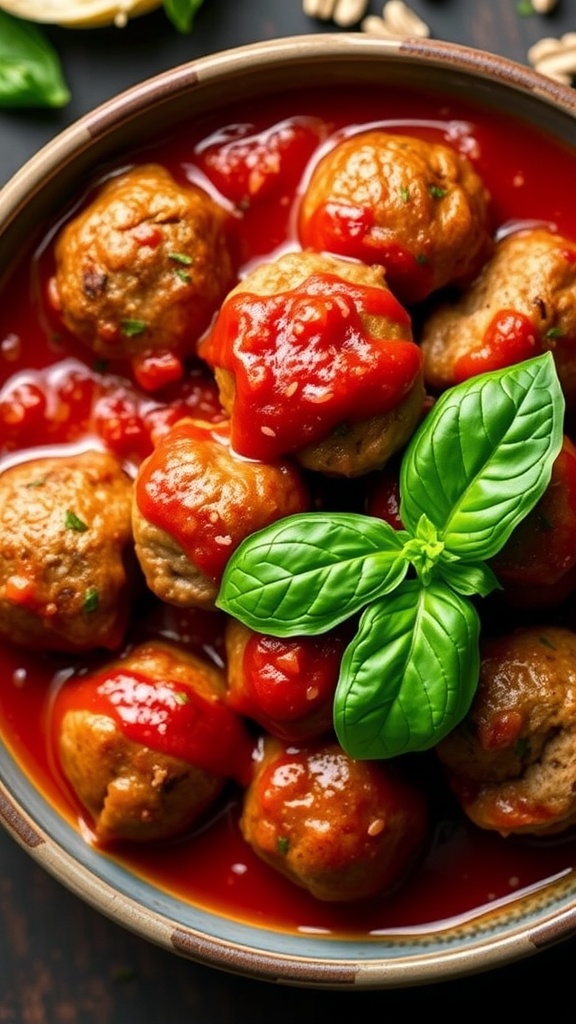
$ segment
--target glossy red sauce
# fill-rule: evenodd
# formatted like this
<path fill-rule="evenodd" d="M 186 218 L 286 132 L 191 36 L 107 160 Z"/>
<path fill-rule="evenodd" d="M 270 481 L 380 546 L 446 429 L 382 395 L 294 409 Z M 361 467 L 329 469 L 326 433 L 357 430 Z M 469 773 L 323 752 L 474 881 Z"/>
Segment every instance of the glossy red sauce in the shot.
<path fill-rule="evenodd" d="M 500 369 L 539 354 L 543 348 L 528 317 L 514 310 L 502 310 L 495 315 L 485 331 L 482 345 L 468 352 L 459 358 L 454 367 L 454 379 L 457 384 L 476 374 Z"/>
<path fill-rule="evenodd" d="M 58 737 L 62 720 L 68 711 L 85 710 L 93 714 L 110 717 L 129 740 L 175 758 L 181 759 L 207 771 L 245 783 L 249 779 L 254 744 L 240 719 L 222 699 L 209 699 L 169 678 L 152 683 L 143 673 L 116 667 L 85 678 L 77 677 L 58 690 L 53 704 L 51 728 L 53 736 Z"/>
<path fill-rule="evenodd" d="M 213 183 L 232 198 L 243 197 L 237 219 L 239 251 L 244 268 L 295 243 L 294 189 L 311 151 L 333 132 L 347 133 L 374 124 L 443 141 L 470 155 L 491 191 L 496 225 L 541 220 L 576 239 L 576 206 L 572 201 L 576 158 L 516 123 L 433 96 L 350 91 L 339 97 L 317 91 L 262 103 L 251 125 L 229 109 L 220 120 L 194 127 L 136 157 L 159 160 L 178 178 Z M 474 911 L 571 868 L 576 860 L 574 834 L 548 839 L 506 839 L 483 833 L 464 822 L 441 779 L 433 755 L 418 755 L 409 761 L 409 772 L 428 794 L 435 824 L 425 856 L 408 884 L 385 900 L 345 907 L 319 903 L 262 865 L 242 840 L 237 825 L 239 792 L 232 783 L 210 826 L 173 843 L 105 852 L 170 892 L 218 912 L 280 928 L 364 935 L 425 924 Z M 43 297 L 52 265 L 49 240 L 40 246 L 28 269 L 13 276 L 0 303 L 0 449 L 6 465 L 37 445 L 86 444 L 96 436 L 129 461 L 137 462 L 150 451 L 168 425 L 185 414 L 216 421 L 220 415 L 213 382 L 200 366 L 194 367 L 185 382 L 171 385 L 150 397 L 142 392 L 126 368 L 101 366 L 52 321 Z M 84 672 L 95 666 L 89 658 L 70 664 L 70 658 L 40 655 L 3 644 L 1 652 L 0 731 L 10 750 L 50 803 L 75 827 L 83 816 L 58 771 L 52 750 L 50 710 L 60 685 L 73 671 Z M 219 616 L 180 613 L 151 602 L 133 625 L 135 636 L 164 636 L 221 660 L 222 640 Z M 267 132 L 271 128 L 275 140 L 268 151 Z M 239 146 L 222 147 L 240 138 Z"/>
<path fill-rule="evenodd" d="M 309 509 L 308 492 L 294 466 L 285 462 L 277 462 L 264 465 L 252 463 L 252 474 L 264 475 L 273 482 L 274 499 L 259 507 L 250 502 L 240 475 L 233 480 L 239 457 L 230 446 L 230 434 L 227 423 L 207 427 L 195 421 L 185 420 L 175 426 L 167 443 L 163 444 L 161 439 L 139 474 L 135 490 L 138 507 L 147 520 L 170 534 L 204 574 L 216 583 L 220 580 L 228 559 L 245 535 L 267 525 L 276 518 L 278 508 L 284 516 Z M 202 483 L 211 479 L 214 485 L 208 489 Z M 206 502 L 207 489 L 215 497 Z"/>
<path fill-rule="evenodd" d="M 382 318 L 392 338 L 397 338 L 397 330 L 409 331 L 409 316 L 390 291 L 350 284 L 328 274 L 315 274 L 289 292 L 266 296 L 241 293 L 226 300 L 209 338 L 200 350 L 210 366 L 223 367 L 235 377 L 235 398 L 231 418 L 231 441 L 236 451 L 249 458 L 269 461 L 319 440 L 340 423 L 385 413 L 401 403 L 416 380 L 422 365 L 421 349 L 411 341 L 381 339 L 370 334 L 365 318 Z"/>

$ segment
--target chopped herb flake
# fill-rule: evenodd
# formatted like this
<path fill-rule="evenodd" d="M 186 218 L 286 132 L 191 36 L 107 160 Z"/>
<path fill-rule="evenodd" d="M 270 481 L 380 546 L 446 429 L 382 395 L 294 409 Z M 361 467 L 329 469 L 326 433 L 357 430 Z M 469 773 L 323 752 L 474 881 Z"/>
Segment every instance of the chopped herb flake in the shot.
<path fill-rule="evenodd" d="M 410 199 L 410 191 L 408 187 L 403 186 L 400 190 L 400 194 L 403 202 L 407 203 Z"/>
<path fill-rule="evenodd" d="M 92 586 L 85 591 L 84 600 L 84 610 L 89 613 L 92 613 L 98 610 L 99 604 L 99 593 L 96 587 Z"/>
<path fill-rule="evenodd" d="M 183 705 L 189 703 L 189 695 L 184 691 L 176 691 L 174 694 L 174 698 L 178 704 Z"/>
<path fill-rule="evenodd" d="M 279 836 L 277 840 L 277 848 L 279 853 L 283 855 L 287 855 L 289 848 L 289 839 L 285 836 Z"/>
<path fill-rule="evenodd" d="M 145 322 L 137 319 L 127 319 L 121 322 L 121 329 L 124 335 L 128 337 L 131 337 L 139 335 L 145 332 L 147 326 Z"/>
<path fill-rule="evenodd" d="M 550 328 L 546 333 L 544 337 L 548 340 L 552 340 L 563 336 L 563 332 L 559 327 Z"/>
<path fill-rule="evenodd" d="M 439 186 L 433 185 L 428 185 L 428 194 L 434 198 L 442 198 L 446 195 L 448 190 Z"/>
<path fill-rule="evenodd" d="M 175 271 L 177 277 L 185 283 L 191 283 L 191 275 L 186 271 L 181 268 L 177 268 Z"/>
<path fill-rule="evenodd" d="M 84 532 L 88 530 L 87 524 L 80 519 L 73 511 L 67 509 L 65 516 L 65 528 L 73 530 L 77 532 Z"/>
<path fill-rule="evenodd" d="M 174 261 L 178 263 L 183 265 L 188 266 L 192 265 L 193 259 L 190 255 L 183 253 L 174 252 L 169 254 L 169 258 Z"/>
<path fill-rule="evenodd" d="M 46 476 L 37 478 L 29 482 L 25 485 L 28 488 L 38 488 L 44 486 L 47 480 Z"/>

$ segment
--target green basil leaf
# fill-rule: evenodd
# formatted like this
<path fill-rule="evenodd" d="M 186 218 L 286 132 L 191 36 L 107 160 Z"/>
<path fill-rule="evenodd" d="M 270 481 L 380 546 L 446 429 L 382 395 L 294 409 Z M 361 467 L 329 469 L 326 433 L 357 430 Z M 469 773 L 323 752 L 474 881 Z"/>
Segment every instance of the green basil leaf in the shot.
<path fill-rule="evenodd" d="M 454 589 L 459 594 L 470 597 L 475 595 L 486 596 L 496 589 L 501 589 L 501 585 L 492 569 L 485 562 L 471 563 L 464 563 L 460 561 L 447 560 L 442 557 L 435 568 L 437 577 Z"/>
<path fill-rule="evenodd" d="M 351 757 L 362 759 L 381 759 L 430 748 L 458 724 L 468 710 L 477 686 L 479 670 L 478 640 L 480 627 L 479 619 L 472 603 L 437 581 L 424 588 L 418 580 L 405 580 L 395 592 L 371 605 L 362 616 L 357 635 L 345 651 L 334 703 L 334 723 L 339 742 Z"/>
<path fill-rule="evenodd" d="M 70 92 L 64 79 L 59 57 L 46 37 L 34 24 L 18 19 L 0 10 L 0 106 L 6 108 L 41 107 L 62 107 L 70 101 Z"/>
<path fill-rule="evenodd" d="M 405 576 L 408 564 L 402 553 L 405 534 L 379 519 L 351 513 L 326 513 L 315 512 L 294 515 L 278 521 L 250 536 L 240 544 L 227 563 L 216 605 L 253 629 L 282 637 L 303 634 L 314 635 L 324 632 L 354 615 L 365 605 L 397 586 Z"/>
<path fill-rule="evenodd" d="M 192 29 L 195 16 L 200 7 L 202 6 L 203 0 L 164 0 L 163 5 L 166 14 L 173 25 L 180 33 L 185 34 L 189 33 Z"/>
<path fill-rule="evenodd" d="M 503 546 L 515 527 L 538 501 L 549 482 L 553 464 L 562 444 L 564 400 L 550 352 L 512 367 L 475 377 L 443 393 L 410 442 L 402 462 L 400 478 L 401 505 L 400 515 L 407 530 L 414 534 L 423 514 L 433 523 L 447 550 L 466 560 L 475 561 L 490 558 Z"/>

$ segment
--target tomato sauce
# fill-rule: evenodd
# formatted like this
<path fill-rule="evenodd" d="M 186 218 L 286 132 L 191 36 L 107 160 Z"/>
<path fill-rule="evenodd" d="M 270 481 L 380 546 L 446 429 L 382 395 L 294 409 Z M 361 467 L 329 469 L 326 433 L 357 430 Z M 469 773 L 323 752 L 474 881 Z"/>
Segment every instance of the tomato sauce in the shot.
<path fill-rule="evenodd" d="M 200 183 L 233 210 L 241 269 L 296 247 L 297 193 L 304 188 L 311 161 L 319 158 L 327 139 L 376 126 L 448 143 L 471 158 L 491 193 L 496 230 L 525 222 L 541 221 L 576 240 L 576 206 L 571 200 L 576 172 L 576 156 L 518 123 L 446 98 L 385 91 L 381 95 L 349 89 L 345 95 L 296 93 L 262 103 L 249 124 L 243 114 L 229 110 L 219 120 L 196 125 L 133 156 L 136 161 L 157 160 L 179 180 Z M 368 936 L 390 929 L 416 927 L 475 911 L 572 868 L 576 861 L 576 839 L 572 833 L 553 838 L 508 838 L 481 832 L 464 821 L 431 753 L 410 757 L 406 770 L 428 795 L 434 823 L 427 850 L 408 883 L 384 898 L 353 906 L 323 905 L 261 864 L 241 838 L 238 821 L 241 792 L 232 781 L 213 815 L 193 834 L 172 842 L 105 851 L 135 872 L 182 899 L 240 919 L 282 929 Z M 137 466 L 174 422 L 186 415 L 217 424 L 222 418 L 213 377 L 203 364 L 190 362 L 186 377 L 150 394 L 142 391 L 129 366 L 102 364 L 62 330 L 44 297 L 53 267 L 50 234 L 7 284 L 0 302 L 0 469 L 45 448 L 64 454 L 70 446 L 106 445 L 130 466 Z M 52 709 L 61 685 L 73 672 L 80 673 L 102 666 L 102 654 L 75 658 L 14 648 L 7 642 L 1 645 L 0 732 L 24 771 L 61 815 L 90 839 L 90 828 L 60 772 L 54 756 Z M 222 621 L 218 614 L 177 611 L 147 597 L 137 611 L 127 642 L 153 636 L 174 639 L 190 650 L 201 651 L 221 664 L 223 657 Z M 520 345 L 526 344 L 521 325 L 496 324 L 487 361 L 510 329 Z"/>

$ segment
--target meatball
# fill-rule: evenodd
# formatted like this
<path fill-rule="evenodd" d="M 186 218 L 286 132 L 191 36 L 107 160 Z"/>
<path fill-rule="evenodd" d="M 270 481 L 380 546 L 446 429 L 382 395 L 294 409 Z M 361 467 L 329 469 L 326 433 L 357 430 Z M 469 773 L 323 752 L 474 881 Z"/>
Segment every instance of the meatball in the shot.
<path fill-rule="evenodd" d="M 224 568 L 231 554 L 246 536 L 284 516 L 308 510 L 309 497 L 298 468 L 285 462 L 266 464 L 239 458 L 229 446 L 227 423 L 216 426 L 192 420 L 181 420 L 162 438 L 154 451 L 141 466 L 136 479 L 132 514 L 136 553 L 150 590 L 167 603 L 183 607 L 210 608 L 214 606 Z"/>
<path fill-rule="evenodd" d="M 319 162 L 313 172 L 302 200 L 299 216 L 299 235 L 302 246 L 359 259 L 368 264 L 378 263 L 384 267 L 388 284 L 401 301 L 411 303 L 421 301 L 439 288 L 469 279 L 477 273 L 492 248 L 488 190 L 470 162 L 448 146 L 413 137 L 374 130 L 354 135 L 339 142 Z"/>
<path fill-rule="evenodd" d="M 35 459 L 8 467 L 0 476 L 0 633 L 15 643 L 41 649 L 70 651 L 101 647 L 115 649 L 123 638 L 130 610 L 130 601 L 136 582 L 136 563 L 133 555 L 131 521 L 132 482 L 112 455 L 95 450 L 71 456 Z"/>
<path fill-rule="evenodd" d="M 402 879 L 423 847 L 427 829 L 427 810 L 421 794 L 394 774 L 388 763 L 351 760 L 336 743 L 330 741 L 299 748 L 283 745 L 280 740 L 267 738 L 255 776 L 247 789 L 240 824 L 245 839 L 261 859 L 318 899 L 328 901 L 349 901 L 363 899 L 388 890 Z"/>
<path fill-rule="evenodd" d="M 123 840 L 148 841 L 171 837 L 190 827 L 216 801 L 229 777 L 245 785 L 251 771 L 253 745 L 241 721 L 224 703 L 225 687 L 221 670 L 209 661 L 167 642 L 149 641 L 133 648 L 129 655 L 89 674 L 72 677 L 61 686 L 53 706 L 53 732 L 57 757 L 66 780 L 89 815 L 98 842 Z"/>
<path fill-rule="evenodd" d="M 420 416 L 423 403 L 422 355 L 412 338 L 410 317 L 385 286 L 382 269 L 312 253 L 294 252 L 255 268 L 228 296 L 198 352 L 215 371 L 222 404 L 230 416 L 233 448 L 245 457 L 269 461 L 289 454 L 306 469 L 342 476 L 357 476 L 381 465 L 408 440 Z"/>
<path fill-rule="evenodd" d="M 240 713 L 254 720 L 268 732 L 284 740 L 301 741 L 321 736 L 331 731 L 333 719 L 333 700 L 346 642 L 342 631 L 334 631 L 318 637 L 278 638 L 255 632 L 231 617 L 226 624 L 225 639 L 227 669 L 228 703 Z"/>
<path fill-rule="evenodd" d="M 50 285 L 50 297 L 69 331 L 98 355 L 111 359 L 127 357 L 133 361 L 141 385 L 151 389 L 181 375 L 181 358 L 194 353 L 196 343 L 235 278 L 227 225 L 227 213 L 196 186 L 178 184 L 162 166 L 150 164 L 132 169 L 106 182 L 94 200 L 62 229 L 55 246 L 56 270 Z"/>
<path fill-rule="evenodd" d="M 517 833 L 543 833 L 561 831 L 576 822 L 576 634 L 565 627 L 523 627 L 505 636 L 486 638 L 482 643 L 479 687 L 471 708 L 463 722 L 438 745 L 437 752 L 465 813 L 479 827 L 507 835 Z"/>
<path fill-rule="evenodd" d="M 510 233 L 498 242 L 493 256 L 469 288 L 454 302 L 441 304 L 424 323 L 421 336 L 426 382 L 430 388 L 439 390 L 453 385 L 478 373 L 511 365 L 551 348 L 567 401 L 573 407 L 576 400 L 576 244 L 542 227 Z"/>

